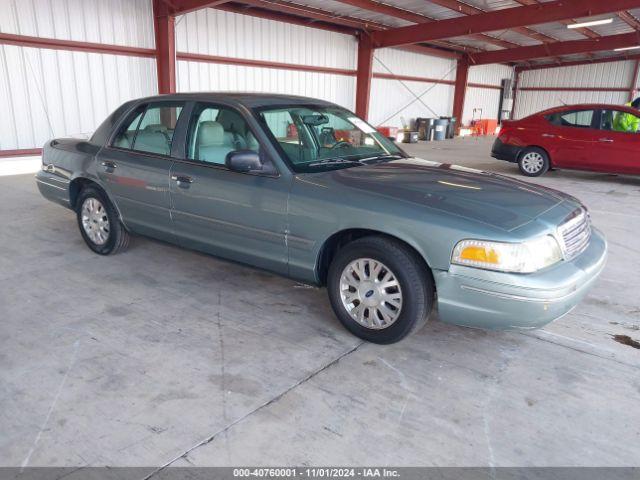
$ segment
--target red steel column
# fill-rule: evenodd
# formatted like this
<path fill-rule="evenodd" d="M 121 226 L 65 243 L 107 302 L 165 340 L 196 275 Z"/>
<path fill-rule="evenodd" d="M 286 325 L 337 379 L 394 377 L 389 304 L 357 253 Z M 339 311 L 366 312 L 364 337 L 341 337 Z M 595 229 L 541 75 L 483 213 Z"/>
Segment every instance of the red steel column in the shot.
<path fill-rule="evenodd" d="M 456 133 L 458 133 L 462 123 L 463 110 L 467 86 L 469 65 L 468 61 L 465 59 L 460 59 L 457 63 L 454 95 L 453 108 L 453 116 L 456 117 Z"/>
<path fill-rule="evenodd" d="M 636 85 L 638 80 L 640 65 L 640 59 L 636 59 L 634 63 L 634 70 L 630 87 L 629 92 L 630 97 L 629 101 L 633 101 L 635 99 L 637 88 L 636 90 Z"/>
<path fill-rule="evenodd" d="M 167 3 L 163 0 L 153 0 L 154 25 L 156 48 L 156 55 L 158 86 L 158 93 L 163 94 L 176 92 L 176 63 L 175 40 L 175 17 L 171 12 Z"/>
<path fill-rule="evenodd" d="M 515 120 L 514 116 L 515 112 L 517 97 L 519 83 L 520 79 L 521 72 L 522 71 L 517 68 L 515 70 L 515 77 L 513 86 L 513 90 L 512 105 L 510 116 L 510 120 Z"/>
<path fill-rule="evenodd" d="M 358 48 L 357 70 L 356 83 L 356 114 L 360 117 L 366 120 L 368 116 L 372 74 L 374 48 L 370 36 L 364 31 L 359 37 Z"/>

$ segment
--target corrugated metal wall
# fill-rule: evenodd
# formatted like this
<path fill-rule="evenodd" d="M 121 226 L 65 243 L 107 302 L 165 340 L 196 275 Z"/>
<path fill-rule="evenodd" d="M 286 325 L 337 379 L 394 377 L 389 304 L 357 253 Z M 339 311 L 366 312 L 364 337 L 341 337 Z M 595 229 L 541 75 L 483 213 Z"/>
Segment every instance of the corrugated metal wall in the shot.
<path fill-rule="evenodd" d="M 554 91 L 542 90 L 526 90 L 526 88 L 554 88 L 558 87 L 575 88 L 586 88 L 590 87 L 605 88 L 619 88 L 628 89 L 632 81 L 635 61 L 614 62 L 524 71 L 520 75 L 515 110 L 515 119 L 521 118 L 542 110 L 564 104 L 589 103 L 603 103 L 622 104 L 628 101 L 629 97 L 628 91 L 583 91 L 561 90 Z"/>
<path fill-rule="evenodd" d="M 0 121 L 0 150 L 41 147 L 51 137 L 91 131 L 116 107 L 128 99 L 157 93 L 155 61 L 151 59 L 92 53 L 61 51 L 0 45 L 0 105 L 4 106 Z M 150 48 L 154 46 L 151 4 L 149 0 L 0 0 L 0 30 L 7 33 Z"/>
<path fill-rule="evenodd" d="M 151 0 L 0 0 L 0 32 L 32 36 L 150 48 L 154 48 Z"/>
<path fill-rule="evenodd" d="M 39 148 L 48 138 L 92 131 L 116 106 L 129 99 L 154 94 L 157 90 L 155 60 L 148 58 L 0 45 L 0 104 L 7 106 L 5 115 L 0 116 L 0 150 Z M 177 18 L 176 37 L 177 51 L 234 58 L 334 68 L 355 71 L 357 62 L 357 40 L 351 36 L 212 9 L 204 9 Z M 0 0 L 0 31 L 23 35 L 147 48 L 154 48 L 151 0 Z M 240 90 L 295 94 L 320 98 L 354 109 L 356 82 L 355 75 L 303 71 L 180 60 L 177 64 L 177 85 L 179 91 L 215 90 Z M 451 115 L 454 88 L 452 84 L 373 78 L 369 118 L 372 123 L 401 126 L 401 116 L 408 120 L 417 117 Z M 392 74 L 434 79 L 451 82 L 455 79 L 455 61 L 392 49 L 384 49 L 375 52 L 374 71 L 379 74 Z M 469 121 L 471 109 L 480 106 L 490 113 L 497 109 L 497 90 L 469 88 L 464 119 Z M 472 67 L 469 82 L 496 84 L 509 73 L 508 67 Z"/>
<path fill-rule="evenodd" d="M 176 51 L 246 59 L 348 69 L 355 69 L 357 44 L 354 37 L 326 31 L 206 8 L 177 18 L 176 35 Z M 328 100 L 353 109 L 355 101 L 355 80 L 354 76 L 219 64 L 179 60 L 177 64 L 177 86 L 179 91 L 218 90 L 239 90 L 303 95 Z"/>
<path fill-rule="evenodd" d="M 351 36 L 211 9 L 189 13 L 177 19 L 177 51 L 225 57 L 356 70 L 357 60 L 357 40 Z M 178 91 L 219 90 L 241 90 L 296 94 L 324 99 L 351 109 L 355 107 L 355 77 L 317 72 L 304 72 L 260 67 L 231 65 L 180 60 L 177 67 Z M 408 120 L 412 118 L 451 115 L 454 85 L 389 79 L 373 78 L 369 119 L 374 124 L 402 126 L 401 117 Z M 374 72 L 451 81 L 455 80 L 455 61 L 393 49 L 384 49 L 374 52 Z M 510 74 L 510 67 L 478 67 L 473 81 L 499 85 L 499 79 Z M 472 89 L 471 101 L 497 114 L 497 91 L 485 89 Z M 420 96 L 422 101 L 417 101 L 415 96 Z"/>
<path fill-rule="evenodd" d="M 454 85 L 411 81 L 400 81 L 393 79 L 373 78 L 372 83 L 369 119 L 372 124 L 381 125 L 402 126 L 401 116 L 408 122 L 411 118 L 423 117 L 446 116 L 451 115 L 454 89 Z M 455 60 L 432 57 L 396 49 L 382 49 L 375 52 L 373 68 L 375 72 L 380 73 L 428 78 L 442 80 L 454 81 L 456 64 Z M 420 97 L 421 101 L 416 100 L 416 96 Z"/>
<path fill-rule="evenodd" d="M 465 98 L 465 103 L 463 111 L 463 123 L 469 123 L 473 117 L 473 110 L 476 109 L 475 118 L 497 119 L 500 99 L 501 91 L 497 89 L 479 88 L 470 86 L 467 90 Z M 470 67 L 469 71 L 468 82 L 486 85 L 500 86 L 502 79 L 509 79 L 514 77 L 514 68 L 503 65 L 483 65 Z"/>

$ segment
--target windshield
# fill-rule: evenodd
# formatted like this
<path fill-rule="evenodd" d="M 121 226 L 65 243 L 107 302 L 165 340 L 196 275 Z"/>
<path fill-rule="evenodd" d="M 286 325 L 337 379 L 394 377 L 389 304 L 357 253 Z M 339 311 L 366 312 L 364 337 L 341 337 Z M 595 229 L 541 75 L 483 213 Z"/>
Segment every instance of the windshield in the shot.
<path fill-rule="evenodd" d="M 332 106 L 297 106 L 262 109 L 258 113 L 260 119 L 277 143 L 294 171 L 298 173 L 323 171 L 362 165 L 362 162 L 373 162 L 406 155 L 394 143 L 379 133 L 376 129 L 347 110 Z"/>

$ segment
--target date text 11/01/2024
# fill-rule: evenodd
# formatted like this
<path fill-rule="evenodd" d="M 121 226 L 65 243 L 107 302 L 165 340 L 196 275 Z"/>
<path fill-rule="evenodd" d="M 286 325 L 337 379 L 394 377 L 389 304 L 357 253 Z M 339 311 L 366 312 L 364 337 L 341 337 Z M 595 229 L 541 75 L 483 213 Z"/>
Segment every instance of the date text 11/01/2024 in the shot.
<path fill-rule="evenodd" d="M 398 478 L 400 475 L 397 469 L 365 467 L 367 468 L 316 468 L 299 469 L 295 468 L 238 468 L 233 470 L 233 478 L 251 477 L 262 478 Z"/>

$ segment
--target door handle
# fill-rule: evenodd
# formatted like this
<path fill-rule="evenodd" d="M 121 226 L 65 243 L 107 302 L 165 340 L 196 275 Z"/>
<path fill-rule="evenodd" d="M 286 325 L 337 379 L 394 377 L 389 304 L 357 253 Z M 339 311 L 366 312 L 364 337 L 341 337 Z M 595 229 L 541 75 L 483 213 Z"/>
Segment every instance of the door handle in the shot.
<path fill-rule="evenodd" d="M 107 172 L 108 171 L 113 171 L 116 167 L 117 169 L 117 164 L 111 161 L 102 161 L 101 164 Z"/>
<path fill-rule="evenodd" d="M 550 138 L 554 138 L 557 136 L 554 134 L 550 134 L 544 133 L 543 132 L 542 137 Z"/>
<path fill-rule="evenodd" d="M 599 141 L 602 142 L 609 143 L 613 143 L 614 141 L 613 139 L 605 138 L 600 138 Z"/>
<path fill-rule="evenodd" d="M 195 180 L 191 177 L 183 175 L 171 175 L 171 180 L 175 181 L 179 187 L 185 188 L 189 187 L 191 183 Z"/>

